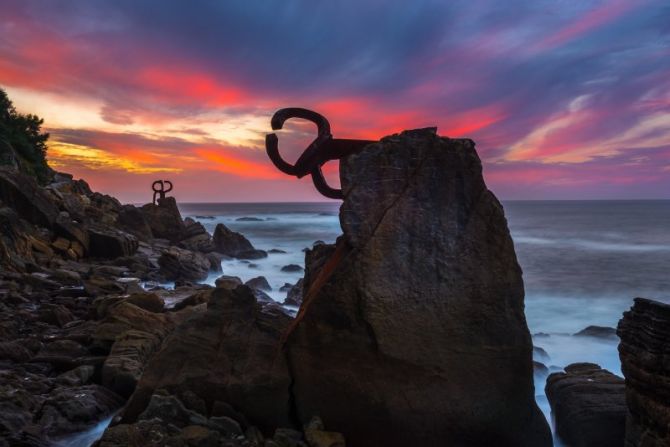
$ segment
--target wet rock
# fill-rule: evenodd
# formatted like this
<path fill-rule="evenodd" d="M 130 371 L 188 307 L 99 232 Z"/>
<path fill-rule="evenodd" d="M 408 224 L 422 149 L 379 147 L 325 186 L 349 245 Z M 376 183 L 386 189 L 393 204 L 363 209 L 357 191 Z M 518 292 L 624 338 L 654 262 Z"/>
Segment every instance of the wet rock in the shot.
<path fill-rule="evenodd" d="M 152 354 L 157 351 L 163 339 L 159 335 L 141 330 L 129 330 L 122 333 L 116 340 L 107 359 L 104 363 L 102 371 L 102 384 L 123 397 L 129 397 L 135 389 L 136 385 L 140 378 L 145 365 Z"/>
<path fill-rule="evenodd" d="M 214 252 L 210 252 L 206 254 L 206 256 L 210 263 L 210 271 L 216 273 L 222 272 L 222 268 L 221 263 L 225 259 L 225 255 L 218 253 Z"/>
<path fill-rule="evenodd" d="M 251 260 L 255 260 L 260 259 L 267 257 L 267 253 L 263 250 L 254 249 L 250 250 L 242 251 L 238 252 L 235 257 L 239 259 Z"/>
<path fill-rule="evenodd" d="M 273 254 L 286 254 L 287 252 L 283 250 L 279 249 L 270 249 L 268 252 L 268 253 Z"/>
<path fill-rule="evenodd" d="M 185 230 L 185 226 L 178 208 L 174 197 L 167 197 L 158 200 L 158 205 L 152 204 L 145 204 L 141 209 L 150 228 L 154 237 L 159 238 L 166 239 L 174 243 L 180 241 L 184 234 Z"/>
<path fill-rule="evenodd" d="M 113 413 L 122 406 L 123 400 L 111 391 L 101 386 L 93 384 L 79 387 L 66 387 L 58 388 L 51 392 L 45 401 L 37 418 L 37 422 L 43 429 L 48 436 L 53 437 L 82 430 L 89 427 L 100 420 Z"/>
<path fill-rule="evenodd" d="M 267 280 L 264 276 L 260 276 L 251 279 L 246 282 L 245 281 L 245 285 L 249 286 L 250 288 L 264 291 L 272 291 L 272 288 Z"/>
<path fill-rule="evenodd" d="M 115 258 L 133 255 L 138 250 L 138 243 L 137 238 L 127 233 L 109 226 L 105 226 L 97 224 L 89 226 L 88 231 L 90 242 L 90 249 L 89 254 L 91 257 L 108 258 Z"/>
<path fill-rule="evenodd" d="M 209 302 L 211 296 L 212 290 L 202 290 L 191 294 L 189 296 L 178 302 L 174 306 L 175 311 L 183 309 L 190 306 L 197 306 Z"/>
<path fill-rule="evenodd" d="M 263 219 L 256 217 L 242 217 L 235 219 L 236 221 L 243 222 L 262 222 L 263 220 Z"/>
<path fill-rule="evenodd" d="M 540 378 L 546 377 L 549 373 L 549 370 L 546 365 L 542 363 L 537 361 L 533 361 L 533 366 L 534 376 Z"/>
<path fill-rule="evenodd" d="M 283 304 L 286 305 L 295 306 L 299 307 L 302 303 L 303 297 L 303 292 L 304 280 L 302 277 L 297 283 L 288 290 L 287 295 L 285 299 Z"/>
<path fill-rule="evenodd" d="M 179 326 L 166 340 L 161 350 L 152 358 L 126 408 L 123 423 L 135 422 L 147 407 L 156 390 L 163 389 L 175 395 L 190 391 L 205 401 L 208 409 L 217 401 L 228 403 L 245 416 L 252 423 L 269 432 L 280 426 L 290 426 L 288 401 L 290 378 L 283 357 L 279 355 L 277 341 L 290 322 L 290 317 L 280 314 L 262 312 L 249 287 L 241 286 L 233 290 L 218 288 L 213 291 L 205 313 L 193 316 Z M 179 364 L 180 368 L 174 368 L 175 363 Z"/>
<path fill-rule="evenodd" d="M 284 285 L 280 287 L 279 291 L 282 292 L 288 292 L 295 286 L 294 284 L 286 283 Z"/>
<path fill-rule="evenodd" d="M 241 233 L 235 232 L 226 227 L 224 224 L 220 223 L 215 228 L 213 240 L 216 251 L 231 257 L 237 257 L 238 254 L 248 252 L 253 252 L 255 249 L 249 241 Z"/>
<path fill-rule="evenodd" d="M 616 328 L 597 326 L 589 326 L 585 328 L 574 334 L 574 336 L 585 337 L 590 337 L 606 339 L 617 339 Z"/>
<path fill-rule="evenodd" d="M 550 357 L 546 351 L 542 348 L 537 346 L 533 346 L 533 357 L 534 359 L 539 361 L 546 362 L 550 360 Z"/>
<path fill-rule="evenodd" d="M 553 373 L 548 377 L 545 389 L 555 421 L 557 433 L 566 444 L 576 447 L 615 447 L 624 445 L 626 406 L 624 392 L 624 380 L 597 365 L 589 363 L 577 363 L 566 367 L 565 372 Z"/>
<path fill-rule="evenodd" d="M 631 309 L 624 314 L 618 325 L 617 333 L 620 338 L 619 353 L 626 382 L 626 399 L 628 410 L 626 425 L 626 447 L 636 446 L 657 447 L 670 445 L 670 353 L 670 305 L 643 298 L 636 298 Z"/>
<path fill-rule="evenodd" d="M 290 264 L 282 267 L 281 270 L 283 272 L 287 272 L 291 273 L 302 272 L 303 268 L 300 266 L 296 264 Z"/>
<path fill-rule="evenodd" d="M 217 288 L 235 289 L 237 286 L 242 285 L 242 281 L 239 277 L 226 275 L 222 275 L 214 281 Z"/>
<path fill-rule="evenodd" d="M 148 311 L 156 313 L 160 313 L 164 311 L 165 304 L 162 298 L 155 293 L 136 293 L 128 296 L 127 302 L 128 302 Z"/>
<path fill-rule="evenodd" d="M 95 373 L 95 367 L 91 365 L 81 365 L 71 370 L 61 374 L 56 378 L 56 382 L 61 385 L 72 386 L 70 387 L 85 385 L 91 380 Z"/>
<path fill-rule="evenodd" d="M 203 254 L 175 247 L 170 247 L 162 253 L 158 261 L 161 273 L 169 280 L 201 281 L 207 277 L 211 267 L 210 261 Z"/>
<path fill-rule="evenodd" d="M 339 213 L 344 234 L 335 253 L 330 255 L 321 270 L 313 266 L 308 252 L 306 288 L 315 282 L 324 283 L 309 301 L 302 304 L 302 313 L 287 341 L 295 414 L 304 423 L 319 413 L 326 425 L 345 435 L 349 446 L 507 445 L 540 447 L 552 445 L 550 430 L 534 399 L 532 345 L 524 314 L 524 289 L 520 270 L 501 204 L 485 186 L 473 141 L 439 138 L 433 130 L 423 129 L 388 137 L 341 161 L 340 175 L 345 198 Z M 317 245 L 310 252 L 332 251 L 328 246 Z"/>
<path fill-rule="evenodd" d="M 198 251 L 207 253 L 212 252 L 215 248 L 213 240 L 211 236 L 200 222 L 195 221 L 189 217 L 184 220 L 184 232 L 178 246 L 194 251 Z"/>

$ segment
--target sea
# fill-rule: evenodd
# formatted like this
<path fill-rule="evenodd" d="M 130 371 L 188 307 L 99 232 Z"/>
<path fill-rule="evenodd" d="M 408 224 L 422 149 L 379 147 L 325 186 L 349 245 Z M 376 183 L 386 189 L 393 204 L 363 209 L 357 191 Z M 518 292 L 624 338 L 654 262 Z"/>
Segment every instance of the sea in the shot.
<path fill-rule="evenodd" d="M 635 297 L 646 297 L 670 303 L 670 201 L 632 201 L 504 201 L 503 205 L 523 273 L 525 288 L 525 311 L 534 346 L 544 349 L 548 356 L 539 355 L 536 360 L 546 365 L 550 371 L 557 371 L 574 362 L 593 362 L 621 376 L 621 368 L 617 350 L 618 340 L 573 336 L 579 331 L 591 325 L 615 328 L 624 311 L 630 308 Z M 338 216 L 339 202 L 320 203 L 186 203 L 179 206 L 182 214 L 200 221 L 211 233 L 219 222 L 245 235 L 255 247 L 266 250 L 279 249 L 287 253 L 273 254 L 264 259 L 251 261 L 230 260 L 222 262 L 223 273 L 240 277 L 244 281 L 259 276 L 265 276 L 274 290 L 268 294 L 281 303 L 287 294 L 278 290 L 287 283 L 293 284 L 302 276 L 301 272 L 282 272 L 281 267 L 290 264 L 304 265 L 304 249 L 310 247 L 317 241 L 332 243 L 341 233 Z M 544 392 L 545 376 L 536 376 L 536 400 L 550 422 L 552 414 Z M 218 275 L 212 275 L 207 281 L 212 284 Z"/>
<path fill-rule="evenodd" d="M 621 376 L 616 337 L 606 339 L 574 336 L 579 331 L 591 325 L 615 328 L 624 311 L 629 309 L 635 297 L 646 297 L 670 303 L 670 201 L 504 201 L 503 205 L 525 282 L 525 311 L 534 346 L 543 349 L 547 355 L 538 355 L 536 360 L 546 365 L 550 371 L 559 371 L 573 362 L 593 362 Z M 276 249 L 285 252 L 270 254 L 267 258 L 253 261 L 227 260 L 222 263 L 223 274 L 237 276 L 244 281 L 263 275 L 274 289 L 268 295 L 282 303 L 287 294 L 278 290 L 286 284 L 295 284 L 303 272 L 284 272 L 281 268 L 292 263 L 304 267 L 304 251 L 318 241 L 333 243 L 341 233 L 338 217 L 339 202 L 317 203 L 184 203 L 179 206 L 182 215 L 200 221 L 211 234 L 218 222 L 245 235 L 256 248 L 267 250 Z M 537 375 L 535 381 L 536 401 L 551 424 L 551 411 L 544 392 L 545 376 Z M 94 440 L 106 426 L 107 420 L 89 435 Z M 213 274 L 205 281 L 211 285 L 220 274 Z M 89 444 L 85 442 L 63 443 L 69 446 Z M 561 446 L 560 440 L 556 439 L 555 446 Z"/>

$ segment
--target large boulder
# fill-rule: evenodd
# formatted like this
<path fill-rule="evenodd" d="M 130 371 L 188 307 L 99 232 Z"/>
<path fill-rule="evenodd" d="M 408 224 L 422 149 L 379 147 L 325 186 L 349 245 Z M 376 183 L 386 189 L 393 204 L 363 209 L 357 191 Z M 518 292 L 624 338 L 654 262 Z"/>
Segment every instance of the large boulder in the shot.
<path fill-rule="evenodd" d="M 597 365 L 589 363 L 578 363 L 567 366 L 564 372 L 552 373 L 546 380 L 546 394 L 551 406 L 557 433 L 566 444 L 572 447 L 615 447 L 624 445 L 626 409 L 624 380 Z"/>
<path fill-rule="evenodd" d="M 481 163 L 470 140 L 441 138 L 431 128 L 392 135 L 341 161 L 340 174 L 345 199 L 339 213 L 344 235 L 319 269 L 307 264 L 305 295 L 297 321 L 287 340 L 293 413 L 302 424 L 318 413 L 328 427 L 344 434 L 348 446 L 442 446 L 446 445 L 540 447 L 552 445 L 550 430 L 534 399 L 532 344 L 525 318 L 523 281 L 501 204 L 483 183 Z"/>
<path fill-rule="evenodd" d="M 123 230 L 134 235 L 140 240 L 147 241 L 153 238 L 153 234 L 151 228 L 148 223 L 145 214 L 143 210 L 132 205 L 124 205 L 120 208 L 117 220 L 117 225 Z"/>
<path fill-rule="evenodd" d="M 89 249 L 89 254 L 91 257 L 108 258 L 114 258 L 130 256 L 134 254 L 137 250 L 139 245 L 137 238 L 130 234 L 110 226 L 98 224 L 91 224 L 88 229 Z"/>
<path fill-rule="evenodd" d="M 240 233 L 231 230 L 220 222 L 215 228 L 213 237 L 214 249 L 222 254 L 233 257 L 241 257 L 245 259 L 257 259 L 268 255 L 261 250 L 256 250 L 248 239 Z"/>
<path fill-rule="evenodd" d="M 59 213 L 58 209 L 54 202 L 52 197 L 42 188 L 37 183 L 35 179 L 26 175 L 14 171 L 10 168 L 4 167 L 0 167 L 0 201 L 13 209 L 24 219 L 34 224 L 49 228 L 53 225 Z"/>
<path fill-rule="evenodd" d="M 178 242 L 182 237 L 185 230 L 185 226 L 178 208 L 174 197 L 166 197 L 158 200 L 158 205 L 154 204 L 145 204 L 141 209 L 154 237 L 166 239 L 174 243 Z"/>
<path fill-rule="evenodd" d="M 200 253 L 174 247 L 170 247 L 162 253 L 158 260 L 161 272 L 167 280 L 175 280 L 198 281 L 203 280 L 207 277 L 211 267 L 210 260 L 204 255 Z"/>
<path fill-rule="evenodd" d="M 626 447 L 642 446 L 649 447 L 670 446 L 670 305 L 643 298 L 636 298 L 631 309 L 624 314 L 618 325 L 617 333 L 620 338 L 619 353 L 626 382 L 626 399 L 629 411 L 626 426 Z"/>
<path fill-rule="evenodd" d="M 190 250 L 203 252 L 207 253 L 212 252 L 215 248 L 212 237 L 206 230 L 202 224 L 190 218 L 186 218 L 184 221 L 185 228 L 179 246 Z"/>
<path fill-rule="evenodd" d="M 161 350 L 152 359 L 147 366 L 135 392 L 128 403 L 123 419 L 127 423 L 137 421 L 140 414 L 144 412 L 155 392 L 162 388 L 175 395 L 194 394 L 205 402 L 207 408 L 215 408 L 224 404 L 230 406 L 246 417 L 235 416 L 240 423 L 246 420 L 270 433 L 277 427 L 291 425 L 289 401 L 289 392 L 291 381 L 284 357 L 279 349 L 278 341 L 290 322 L 290 317 L 274 309 L 262 309 L 247 286 L 240 286 L 233 290 L 222 288 L 213 289 L 205 312 L 194 316 L 180 325 L 165 341 Z"/>

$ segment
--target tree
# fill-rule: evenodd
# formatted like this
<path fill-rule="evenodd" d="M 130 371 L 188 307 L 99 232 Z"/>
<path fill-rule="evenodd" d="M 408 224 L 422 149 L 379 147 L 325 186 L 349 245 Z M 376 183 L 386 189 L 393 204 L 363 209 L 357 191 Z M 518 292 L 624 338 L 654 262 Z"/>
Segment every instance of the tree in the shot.
<path fill-rule="evenodd" d="M 17 111 L 5 91 L 0 88 L 0 139 L 4 140 L 14 152 L 18 159 L 21 170 L 28 174 L 35 176 L 40 183 L 46 183 L 51 177 L 53 173 L 46 160 L 48 133 L 42 131 L 43 120 L 34 114 L 22 114 Z"/>

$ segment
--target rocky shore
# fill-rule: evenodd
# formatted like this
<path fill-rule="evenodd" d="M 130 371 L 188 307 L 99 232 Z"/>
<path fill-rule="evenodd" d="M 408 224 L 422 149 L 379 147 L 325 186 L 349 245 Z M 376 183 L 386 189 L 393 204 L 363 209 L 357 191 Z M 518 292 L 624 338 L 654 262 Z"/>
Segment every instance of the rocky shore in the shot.
<path fill-rule="evenodd" d="M 198 221 L 181 216 L 174 197 L 137 207 L 91 190 L 85 182 L 57 172 L 42 186 L 15 166 L 0 169 L 0 446 L 49 446 L 111 419 L 97 446 L 359 447 L 378 446 L 551 446 L 549 425 L 535 403 L 534 374 L 543 377 L 551 370 L 537 360 L 547 353 L 533 347 L 524 314 L 524 285 L 502 206 L 485 185 L 473 141 L 439 137 L 433 129 L 419 129 L 387 137 L 341 162 L 341 179 L 345 198 L 339 212 L 343 233 L 334 245 L 319 243 L 305 251 L 304 279 L 284 286 L 286 305 L 300 307 L 297 316 L 265 294 L 270 286 L 263 276 L 243 282 L 220 271 L 222 259 L 256 260 L 276 253 L 255 248 L 243 235 L 219 224 L 210 235 Z M 667 352 L 670 341 L 668 306 L 639 298 L 615 330 L 592 326 L 574 336 L 618 338 L 625 381 L 593 364 L 571 365 L 548 376 L 546 389 L 560 437 L 570 446 L 668 446 L 669 409 Z M 215 287 L 198 283 L 216 274 Z M 303 271 L 300 265 L 286 265 L 286 270 Z"/>
<path fill-rule="evenodd" d="M 174 198 L 169 197 L 141 207 L 123 205 L 112 197 L 91 191 L 87 183 L 57 172 L 48 184 L 40 187 L 33 177 L 22 173 L 15 167 L 2 167 L 0 171 L 0 373 L 0 445 L 49 445 L 73 433 L 79 432 L 118 412 L 133 393 L 147 362 L 161 347 L 165 338 L 194 314 L 204 312 L 213 288 L 196 283 L 221 270 L 221 260 L 228 256 L 251 257 L 268 256 L 255 248 L 243 236 L 220 225 L 212 237 L 197 221 L 181 217 Z M 174 291 L 158 285 L 174 281 Z"/>

